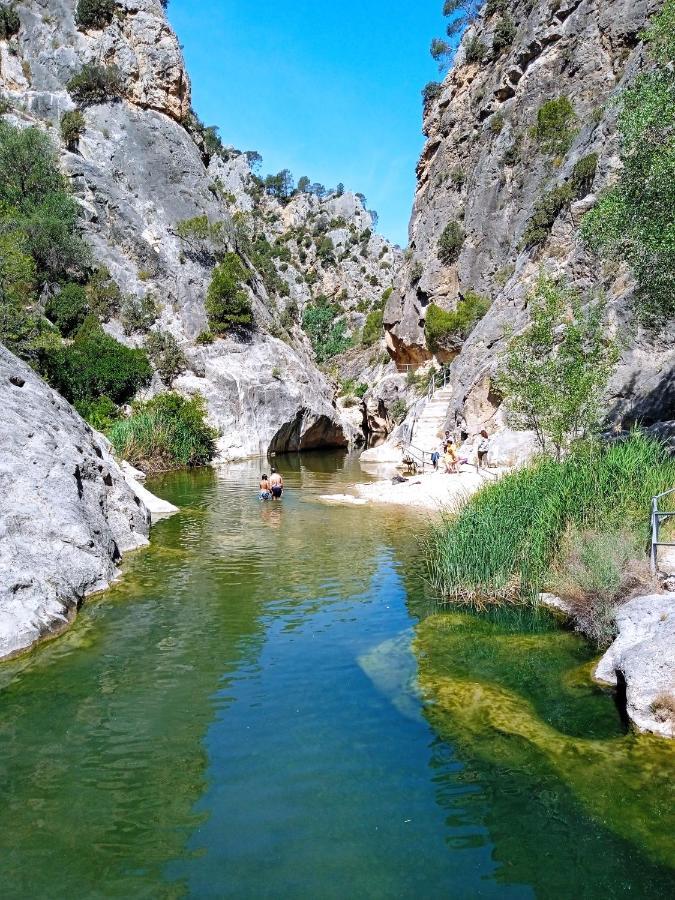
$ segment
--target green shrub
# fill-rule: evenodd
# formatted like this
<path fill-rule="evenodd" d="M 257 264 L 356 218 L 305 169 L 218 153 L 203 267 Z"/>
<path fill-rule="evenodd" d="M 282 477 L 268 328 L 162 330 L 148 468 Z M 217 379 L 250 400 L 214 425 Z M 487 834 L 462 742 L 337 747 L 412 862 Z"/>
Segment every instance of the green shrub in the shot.
<path fill-rule="evenodd" d="M 574 140 L 575 132 L 573 128 L 576 118 L 572 105 L 566 97 L 560 97 L 544 103 L 538 111 L 536 124 L 532 131 L 537 142 L 544 152 L 557 155 L 566 153 Z"/>
<path fill-rule="evenodd" d="M 86 63 L 79 72 L 67 82 L 66 88 L 75 102 L 82 107 L 114 101 L 121 98 L 123 91 L 119 69 L 115 66 L 106 66 L 93 63 Z"/>
<path fill-rule="evenodd" d="M 426 84 L 422 91 L 423 101 L 425 107 L 439 97 L 442 91 L 442 84 L 438 82 L 432 81 Z"/>
<path fill-rule="evenodd" d="M 635 433 L 628 441 L 607 446 L 582 445 L 561 463 L 547 457 L 483 489 L 455 516 L 449 516 L 431 533 L 426 550 L 428 575 L 437 593 L 448 600 L 482 606 L 508 601 L 534 600 L 546 584 L 548 571 L 567 529 L 574 526 L 606 532 L 629 529 L 646 545 L 649 532 L 651 497 L 671 487 L 675 482 L 675 461 L 663 446 Z"/>
<path fill-rule="evenodd" d="M 362 334 L 362 344 L 365 346 L 371 346 L 381 339 L 383 332 L 383 314 L 382 310 L 373 310 L 368 315 L 365 322 Z"/>
<path fill-rule="evenodd" d="M 156 472 L 179 468 L 205 465 L 213 459 L 216 451 L 215 442 L 218 433 L 206 424 L 206 411 L 203 397 L 196 396 L 188 400 L 176 393 L 164 393 L 145 403 L 135 403 L 132 416 L 113 425 L 108 435 L 118 455 L 146 472 Z"/>
<path fill-rule="evenodd" d="M 497 111 L 489 120 L 489 127 L 493 134 L 499 134 L 503 129 L 505 123 L 505 119 L 504 115 L 501 111 Z"/>
<path fill-rule="evenodd" d="M 165 385 L 170 385 L 177 376 L 184 372 L 187 366 L 187 360 L 176 339 L 170 332 L 162 331 L 153 331 L 148 334 L 145 343 L 145 348 L 151 361 Z"/>
<path fill-rule="evenodd" d="M 408 409 L 406 402 L 402 398 L 398 398 L 392 402 L 392 403 L 388 410 L 389 416 L 394 423 L 399 424 L 405 419 Z"/>
<path fill-rule="evenodd" d="M 483 317 L 490 307 L 490 301 L 473 291 L 468 291 L 463 299 L 459 300 L 455 310 L 447 313 L 434 303 L 429 304 L 425 320 L 425 336 L 428 349 L 434 353 L 444 350 L 457 349 L 460 344 L 464 342 L 477 322 Z"/>
<path fill-rule="evenodd" d="M 68 149 L 76 151 L 79 140 L 86 128 L 86 121 L 81 111 L 76 109 L 65 113 L 61 116 L 60 125 L 61 136 Z"/>
<path fill-rule="evenodd" d="M 316 302 L 307 306 L 304 312 L 302 320 L 302 327 L 309 337 L 312 344 L 317 361 L 321 363 L 345 350 L 351 345 L 351 341 L 346 334 L 346 325 L 343 319 L 339 318 L 341 311 L 338 306 L 332 304 L 324 297 L 319 297 Z"/>
<path fill-rule="evenodd" d="M 125 403 L 143 386 L 150 382 L 152 371 L 145 351 L 125 347 L 103 331 L 97 321 L 89 317 L 77 333 L 72 344 L 55 349 L 47 354 L 44 365 L 44 372 L 50 384 L 72 403 L 94 400 L 105 395 L 115 403 Z"/>
<path fill-rule="evenodd" d="M 665 0 L 660 12 L 654 16 L 647 31 L 642 35 L 649 46 L 651 56 L 662 66 L 666 67 L 675 61 L 675 0 Z"/>
<path fill-rule="evenodd" d="M 96 430 L 102 432 L 107 432 L 119 418 L 120 412 L 116 404 L 107 397 L 103 396 L 94 400 L 88 401 L 81 401 L 75 404 L 78 413 Z"/>
<path fill-rule="evenodd" d="M 672 23 L 675 16 L 675 4 L 669 0 L 653 21 L 646 37 L 662 66 L 638 76 L 631 87 L 622 94 L 619 122 L 623 168 L 618 183 L 601 195 L 598 204 L 583 218 L 582 236 L 590 248 L 608 258 L 629 262 L 637 284 L 634 305 L 639 318 L 650 327 L 658 327 L 675 316 L 675 240 L 673 226 L 675 202 L 675 73 L 672 67 L 675 57 Z"/>
<path fill-rule="evenodd" d="M 208 331 L 201 331 L 197 336 L 195 340 L 198 345 L 208 345 L 214 343 L 215 337 L 212 332 Z"/>
<path fill-rule="evenodd" d="M 553 225 L 563 209 L 567 208 L 573 201 L 586 195 L 592 186 L 597 166 L 598 155 L 594 153 L 583 158 L 576 163 L 569 181 L 556 186 L 541 197 L 535 204 L 533 214 L 527 224 L 520 244 L 521 248 L 531 248 L 544 242 L 550 233 Z"/>
<path fill-rule="evenodd" d="M 120 319 L 125 335 L 131 335 L 138 332 L 146 333 L 158 319 L 158 308 L 156 300 L 153 294 L 149 293 L 140 297 L 133 295 L 126 296 L 122 301 L 120 311 Z"/>
<path fill-rule="evenodd" d="M 480 40 L 477 36 L 474 36 L 468 40 L 465 46 L 465 59 L 467 63 L 482 63 L 487 54 L 487 48 Z"/>
<path fill-rule="evenodd" d="M 52 295 L 47 302 L 45 312 L 47 316 L 56 326 L 64 337 L 69 337 L 75 333 L 83 323 L 88 311 L 86 291 L 82 286 L 74 283 L 68 283 L 61 288 L 59 292 Z"/>
<path fill-rule="evenodd" d="M 556 555 L 548 586 L 569 605 L 577 627 L 600 648 L 608 646 L 616 636 L 616 607 L 636 591 L 647 593 L 659 589 L 650 576 L 644 549 L 644 536 L 622 528 L 616 531 L 596 530 L 574 526 L 567 529 Z"/>
<path fill-rule="evenodd" d="M 75 16 L 75 21 L 78 27 L 82 29 L 102 29 L 111 22 L 117 8 L 117 4 L 112 0 L 78 0 Z"/>
<path fill-rule="evenodd" d="M 85 288 L 89 310 L 105 322 L 120 311 L 123 298 L 120 290 L 117 284 L 112 278 L 109 271 L 106 267 L 100 267 L 93 272 Z"/>
<path fill-rule="evenodd" d="M 20 19 L 13 5 L 2 3 L 0 6 L 0 40 L 6 40 L 18 33 L 21 25 Z"/>
<path fill-rule="evenodd" d="M 19 129 L 0 119 L 0 339 L 19 355 L 35 364 L 43 353 L 59 343 L 58 331 L 41 315 L 39 295 L 44 285 L 83 274 L 90 261 L 90 251 L 77 233 L 78 208 L 59 169 L 55 150 L 48 137 L 36 128 Z"/>
<path fill-rule="evenodd" d="M 253 322 L 253 316 L 251 302 L 247 294 L 241 287 L 246 278 L 247 274 L 238 256 L 233 253 L 228 253 L 223 260 L 214 270 L 207 294 L 206 307 L 210 328 L 213 334 L 223 334 L 233 327 L 240 326 L 250 327 Z"/>
<path fill-rule="evenodd" d="M 517 32 L 516 26 L 508 14 L 501 17 L 496 26 L 493 38 L 493 51 L 498 55 L 513 43 Z"/>
<path fill-rule="evenodd" d="M 506 400 L 515 426 L 535 431 L 542 450 L 552 448 L 558 456 L 576 441 L 596 432 L 601 418 L 601 399 L 618 357 L 618 347 L 605 334 L 603 318 L 605 305 L 602 301 L 582 305 L 582 297 L 565 284 L 542 274 L 528 299 L 531 323 L 522 333 L 510 337 L 507 348 L 500 360 L 501 369 L 496 384 Z"/>
<path fill-rule="evenodd" d="M 451 221 L 445 227 L 440 237 L 438 244 L 438 257 L 445 265 L 450 265 L 456 262 L 459 258 L 465 238 L 465 234 L 460 224 L 456 221 Z"/>

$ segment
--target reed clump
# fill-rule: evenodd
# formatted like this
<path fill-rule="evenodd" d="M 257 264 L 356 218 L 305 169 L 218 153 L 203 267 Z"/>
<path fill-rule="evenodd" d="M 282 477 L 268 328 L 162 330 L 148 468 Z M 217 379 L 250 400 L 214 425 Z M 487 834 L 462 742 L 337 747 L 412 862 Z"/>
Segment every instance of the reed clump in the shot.
<path fill-rule="evenodd" d="M 154 473 L 181 468 L 205 465 L 213 459 L 216 451 L 215 441 L 218 433 L 206 423 L 205 403 L 202 397 L 197 396 L 187 399 L 175 393 L 170 392 L 160 395 L 147 402 L 134 404 L 132 416 L 115 423 L 109 431 L 108 436 L 118 455 L 145 472 Z"/>
<path fill-rule="evenodd" d="M 457 514 L 447 516 L 431 530 L 426 543 L 427 575 L 436 593 L 443 599 L 481 609 L 496 604 L 533 602 L 550 579 L 551 568 L 564 545 L 563 538 L 570 528 L 607 534 L 630 532 L 644 551 L 648 545 L 651 497 L 675 485 L 675 462 L 662 444 L 635 431 L 627 440 L 607 445 L 591 442 L 578 446 L 560 462 L 547 456 L 483 489 Z"/>

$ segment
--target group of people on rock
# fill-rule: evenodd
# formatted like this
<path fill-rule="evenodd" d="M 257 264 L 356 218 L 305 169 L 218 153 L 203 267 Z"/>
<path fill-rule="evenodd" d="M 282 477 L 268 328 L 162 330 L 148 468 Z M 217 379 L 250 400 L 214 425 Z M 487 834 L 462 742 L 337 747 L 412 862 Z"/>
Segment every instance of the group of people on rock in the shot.
<path fill-rule="evenodd" d="M 438 449 L 432 453 L 431 459 L 434 470 L 438 471 L 441 461 L 446 474 L 457 474 L 461 465 L 468 464 L 468 455 L 462 455 L 449 431 L 446 431 L 442 442 Z M 484 428 L 480 433 L 480 439 L 476 449 L 478 464 L 478 468 L 488 468 L 489 434 Z"/>

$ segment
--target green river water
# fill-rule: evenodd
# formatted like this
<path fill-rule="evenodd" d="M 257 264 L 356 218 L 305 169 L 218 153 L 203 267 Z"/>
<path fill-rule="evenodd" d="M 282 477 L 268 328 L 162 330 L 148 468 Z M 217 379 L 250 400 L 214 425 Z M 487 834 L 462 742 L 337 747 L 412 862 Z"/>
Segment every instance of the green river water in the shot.
<path fill-rule="evenodd" d="M 436 610 L 420 579 L 418 541 L 427 517 L 393 508 L 327 506 L 316 500 L 360 476 L 352 457 L 316 454 L 279 460 L 289 488 L 281 504 L 262 504 L 255 498 L 259 463 L 166 476 L 149 486 L 181 507 L 181 513 L 154 528 L 151 547 L 126 558 L 123 579 L 108 592 L 89 600 L 69 633 L 0 668 L 0 893 L 3 898 L 178 897 L 361 898 L 549 898 L 667 897 L 674 894 L 672 789 L 674 752 L 671 742 L 626 733 L 611 693 L 601 691 L 589 678 L 594 653 L 582 640 L 547 621 L 509 614 L 492 619 Z"/>

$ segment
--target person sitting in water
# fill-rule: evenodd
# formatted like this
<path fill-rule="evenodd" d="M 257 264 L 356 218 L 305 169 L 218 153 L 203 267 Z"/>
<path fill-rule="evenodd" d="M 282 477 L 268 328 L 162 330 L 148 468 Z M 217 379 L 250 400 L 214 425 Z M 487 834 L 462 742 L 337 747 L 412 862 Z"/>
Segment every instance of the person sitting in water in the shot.
<path fill-rule="evenodd" d="M 272 468 L 269 480 L 270 488 L 273 499 L 280 499 L 282 496 L 284 488 L 283 478 L 282 477 L 275 468 Z"/>
<path fill-rule="evenodd" d="M 260 482 L 260 490 L 259 499 L 267 501 L 271 499 L 272 495 L 270 483 L 267 474 L 262 474 Z"/>

